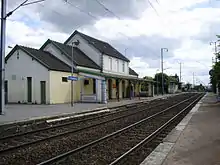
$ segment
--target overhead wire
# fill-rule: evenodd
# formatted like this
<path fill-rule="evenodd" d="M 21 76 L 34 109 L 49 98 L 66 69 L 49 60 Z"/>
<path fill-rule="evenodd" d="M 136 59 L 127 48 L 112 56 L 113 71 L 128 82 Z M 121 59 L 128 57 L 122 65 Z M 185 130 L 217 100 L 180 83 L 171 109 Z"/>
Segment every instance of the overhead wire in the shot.
<path fill-rule="evenodd" d="M 83 13 L 96 20 L 99 18 L 95 16 L 92 13 L 87 11 L 83 9 L 78 6 L 75 5 L 71 3 L 67 0 L 61 0 L 64 2 L 78 10 Z M 104 10 L 110 13 L 115 17 L 120 20 L 122 19 L 113 12 L 113 11 L 108 8 L 102 3 L 98 0 L 95 0 L 100 6 L 104 8 Z M 54 13 L 60 16 L 64 16 L 63 15 L 55 10 L 51 9 L 48 10 L 50 10 Z M 130 40 L 132 40 L 132 38 L 120 32 L 118 33 Z M 153 52 L 154 51 L 150 49 L 147 51 L 151 51 L 154 54 L 158 56 L 158 55 Z M 41 4 L 37 4 L 43 7 L 45 7 L 45 5 Z M 78 28 L 82 27 L 83 26 L 79 26 Z M 151 6 L 153 9 L 152 3 Z M 155 12 L 157 11 L 154 8 Z M 128 27 L 128 26 L 129 25 L 125 26 Z"/>
<path fill-rule="evenodd" d="M 49 8 L 46 9 L 49 10 L 54 13 L 62 17 L 64 17 L 64 15 L 60 13 L 53 9 Z M 37 4 L 39 5 L 43 8 L 47 7 L 43 4 Z M 82 26 L 83 28 L 83 25 L 79 25 L 78 27 L 77 25 L 77 29 L 81 28 Z"/>
<path fill-rule="evenodd" d="M 110 13 L 120 20 L 122 19 L 116 15 L 116 14 L 109 9 L 102 3 L 98 0 L 95 0 L 99 5 L 103 7 L 106 11 Z"/>
<path fill-rule="evenodd" d="M 73 7 L 77 9 L 81 12 L 82 12 L 95 19 L 98 20 L 98 18 L 91 13 L 86 11 L 87 10 L 84 10 L 75 5 L 70 2 L 66 0 L 61 0 L 64 2 L 65 2 Z M 110 10 L 106 7 L 104 7 L 106 6 L 97 0 L 96 1 L 97 3 L 105 9 L 105 11 L 107 11 L 114 15 L 116 18 L 120 19 L 120 17 L 119 17 L 115 14 L 114 13 L 114 12 Z M 120 34 L 128 39 L 132 39 L 130 37 L 120 32 L 117 34 Z"/>
<path fill-rule="evenodd" d="M 89 12 L 87 12 L 83 9 L 82 9 L 79 7 L 71 3 L 67 0 L 62 0 L 71 6 L 77 9 L 81 12 L 86 14 L 94 19 L 97 19 L 97 17 L 96 17 Z"/>
<path fill-rule="evenodd" d="M 151 7 L 154 11 L 156 14 L 156 15 L 160 17 L 159 13 L 157 11 L 153 5 L 150 0 L 148 0 L 148 4 L 149 3 Z"/>
<path fill-rule="evenodd" d="M 159 5 L 159 1 L 158 0 L 154 0 L 158 3 Z"/>
<path fill-rule="evenodd" d="M 98 0 L 93 0 L 95 1 L 102 7 L 107 11 L 120 20 L 122 19 L 111 10 L 108 8 L 102 3 Z M 150 49 L 147 50 L 149 51 L 153 54 L 159 57 L 161 56 L 159 55 L 152 50 Z M 132 38 L 120 32 L 118 33 L 126 37 L 131 40 L 132 40 Z M 126 24 L 126 28 L 127 27 L 130 25 Z M 152 3 L 151 6 L 153 9 Z M 147 40 L 148 42 L 150 41 L 148 40 Z M 156 8 L 155 11 L 156 13 Z"/>
<path fill-rule="evenodd" d="M 67 0 L 62 0 L 62 1 L 76 9 L 81 12 L 92 18 L 96 20 L 98 20 L 98 17 L 94 16 L 92 13 L 85 10 L 76 5 L 75 5 Z M 110 13 L 115 17 L 120 20 L 122 19 L 111 10 L 108 8 L 102 3 L 98 0 L 95 0 L 102 8 L 109 13 Z M 132 38 L 120 32 L 117 34 L 119 34 L 125 37 L 129 40 L 132 41 Z M 160 54 L 159 56 L 157 52 L 156 54 L 153 50 L 150 49 L 146 50 L 159 57 L 160 57 Z M 51 9 L 48 9 L 55 13 L 61 16 L 63 16 L 63 15 L 55 10 Z M 158 15 L 159 15 L 155 8 L 153 6 L 151 2 L 151 6 Z M 41 5 L 42 7 L 46 7 L 42 4 L 38 4 Z M 81 28 L 83 25 L 78 27 L 76 28 Z M 148 42 L 151 40 L 147 40 Z M 125 26 L 128 27 L 128 25 Z M 129 48 L 132 49 L 134 48 Z"/>

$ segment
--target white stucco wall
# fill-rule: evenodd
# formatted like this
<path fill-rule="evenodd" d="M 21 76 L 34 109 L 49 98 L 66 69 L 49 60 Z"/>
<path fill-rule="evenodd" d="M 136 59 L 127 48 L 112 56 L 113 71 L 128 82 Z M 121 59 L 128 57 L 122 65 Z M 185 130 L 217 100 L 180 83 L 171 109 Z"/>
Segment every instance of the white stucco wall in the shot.
<path fill-rule="evenodd" d="M 129 63 L 120 59 L 115 58 L 107 55 L 105 54 L 103 54 L 103 72 L 108 73 L 123 75 L 129 75 Z M 89 57 L 97 64 L 100 66 L 101 66 L 101 58 L 102 54 L 95 48 L 91 45 L 79 35 L 77 33 L 72 39 L 71 38 L 67 44 L 71 45 L 73 41 L 79 40 L 80 42 L 80 43 L 77 47 L 82 51 Z M 110 67 L 110 62 L 109 58 L 112 58 L 112 70 Z M 123 61 L 125 65 L 125 69 L 123 73 L 123 70 Z M 118 59 L 118 63 L 117 61 Z"/>
<path fill-rule="evenodd" d="M 103 71 L 103 72 L 115 74 L 125 75 L 128 76 L 129 74 L 129 63 L 125 61 L 112 57 L 111 57 L 107 55 L 103 55 L 104 66 Z M 123 71 L 123 61 L 125 66 L 124 73 Z M 112 60 L 112 64 L 111 66 L 110 59 Z"/>
<path fill-rule="evenodd" d="M 47 68 L 43 66 L 39 63 L 31 58 L 31 57 L 21 50 L 18 50 L 10 57 L 5 65 L 5 78 L 8 82 L 8 102 L 12 102 L 17 103 L 18 101 L 23 102 L 27 102 L 27 77 L 32 77 L 32 102 L 36 102 L 39 103 L 41 102 L 41 98 L 40 81 L 46 81 L 46 101 L 48 104 L 50 99 L 49 96 L 49 72 Z M 17 52 L 19 52 L 19 59 L 17 59 Z M 14 81 L 12 77 L 16 78 L 14 79 Z"/>
<path fill-rule="evenodd" d="M 72 45 L 72 42 L 79 40 L 80 42 L 78 46 L 77 47 L 83 52 L 98 65 L 101 66 L 101 53 L 95 48 L 88 43 L 89 42 L 85 40 L 79 35 L 77 34 L 72 37 L 74 38 L 71 38 L 67 44 L 70 45 Z"/>
<path fill-rule="evenodd" d="M 49 44 L 42 50 L 50 52 L 52 54 L 62 61 L 69 65 L 69 66 L 73 65 L 71 64 L 71 60 L 70 60 L 65 56 L 67 55 L 62 54 L 62 52 L 52 44 Z M 75 67 L 78 69 L 80 69 L 85 70 L 98 72 L 99 70 L 91 68 L 84 67 L 78 66 Z"/>

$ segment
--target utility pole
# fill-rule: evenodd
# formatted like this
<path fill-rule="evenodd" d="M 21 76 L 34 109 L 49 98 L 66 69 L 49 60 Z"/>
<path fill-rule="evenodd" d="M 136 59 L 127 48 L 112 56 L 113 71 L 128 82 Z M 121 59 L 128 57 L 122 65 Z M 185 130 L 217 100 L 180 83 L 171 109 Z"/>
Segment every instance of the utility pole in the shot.
<path fill-rule="evenodd" d="M 71 75 L 73 78 L 73 46 L 74 42 L 72 42 L 72 47 L 71 51 L 72 49 L 71 54 Z M 71 105 L 73 108 L 73 80 L 71 80 Z"/>
<path fill-rule="evenodd" d="M 127 57 L 127 49 L 129 48 L 125 48 L 125 57 Z"/>
<path fill-rule="evenodd" d="M 214 63 L 214 58 L 212 56 L 212 66 L 213 66 L 215 62 Z"/>
<path fill-rule="evenodd" d="M 1 7 L 1 34 L 0 45 L 0 49 L 1 53 L 0 51 L 1 56 L 0 65 L 1 70 L 0 75 L 1 80 L 0 82 L 1 92 L 0 96 L 1 94 L 0 103 L 0 114 L 2 114 L 4 113 L 5 101 L 5 92 L 4 88 L 5 76 L 5 66 L 4 68 L 5 60 L 5 45 L 6 29 L 6 0 L 2 0 Z"/>
<path fill-rule="evenodd" d="M 73 77 L 73 72 L 75 67 L 74 62 L 74 57 L 73 59 L 74 55 L 74 51 L 73 53 L 74 46 L 78 46 L 79 44 L 79 40 L 75 41 L 73 41 L 71 47 L 72 45 L 71 50 L 71 77 Z M 71 80 L 71 107 L 73 107 L 74 103 L 74 97 L 73 90 L 74 92 L 73 87 L 74 87 L 73 82 L 75 80 Z"/>
<path fill-rule="evenodd" d="M 159 90 L 158 77 L 158 73 L 157 75 L 157 95 L 159 95 Z"/>
<path fill-rule="evenodd" d="M 180 78 L 179 82 L 181 83 L 181 76 L 182 70 L 181 72 L 182 68 L 181 67 L 182 63 L 180 61 L 179 65 L 180 63 Z"/>
<path fill-rule="evenodd" d="M 213 42 L 210 42 L 210 45 L 214 44 L 215 48 L 215 54 L 214 52 L 215 56 L 215 60 L 217 64 L 217 52 L 218 54 L 217 50 L 218 52 L 217 47 L 217 41 Z"/>
<path fill-rule="evenodd" d="M 194 71 L 193 73 L 193 89 L 195 85 L 194 75 Z"/>
<path fill-rule="evenodd" d="M 0 70 L 1 68 L 0 75 L 0 80 L 1 78 L 0 85 L 1 88 L 0 93 L 0 114 L 1 116 L 4 112 L 5 104 L 5 91 L 4 87 L 5 79 L 5 47 L 6 29 L 6 21 L 7 17 L 8 17 L 13 14 L 13 12 L 17 10 L 19 8 L 23 6 L 25 6 L 41 2 L 46 1 L 44 0 L 38 0 L 31 2 L 28 3 L 28 0 L 26 0 L 18 6 L 13 10 L 7 13 L 6 14 L 6 9 L 7 3 L 6 5 L 7 0 L 1 0 L 1 30 L 0 47 L 0 66 Z"/>
<path fill-rule="evenodd" d="M 161 49 L 161 63 L 162 77 L 162 96 L 164 93 L 164 83 L 163 70 L 163 49 Z"/>
<path fill-rule="evenodd" d="M 157 81 L 156 87 L 157 85 L 156 89 L 157 87 L 157 95 L 159 95 L 159 90 L 158 77 L 158 72 L 157 71 L 159 71 L 159 69 L 156 70 L 156 83 Z"/>
<path fill-rule="evenodd" d="M 164 51 L 168 52 L 168 49 L 166 48 L 161 48 L 161 63 L 162 77 L 162 95 L 164 95 L 164 79 L 163 70 L 164 72 L 163 65 L 163 51 L 166 50 Z"/>
<path fill-rule="evenodd" d="M 215 42 L 215 52 L 216 64 L 217 62 L 217 42 Z"/>

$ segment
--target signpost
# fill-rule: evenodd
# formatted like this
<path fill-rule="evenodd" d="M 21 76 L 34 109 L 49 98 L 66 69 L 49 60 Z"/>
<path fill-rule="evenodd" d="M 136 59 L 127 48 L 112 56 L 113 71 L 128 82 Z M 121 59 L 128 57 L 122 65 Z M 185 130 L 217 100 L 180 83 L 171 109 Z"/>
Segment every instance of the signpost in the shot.
<path fill-rule="evenodd" d="M 102 103 L 107 104 L 106 93 L 106 81 L 104 80 L 100 81 L 103 83 L 101 83 L 102 87 Z"/>
<path fill-rule="evenodd" d="M 71 106 L 73 106 L 73 98 L 74 100 L 73 96 L 74 98 L 73 93 L 73 81 L 78 81 L 78 77 L 72 76 L 68 76 L 67 79 L 71 81 Z"/>
<path fill-rule="evenodd" d="M 78 81 L 78 77 L 72 76 L 68 76 L 67 79 L 73 81 Z"/>

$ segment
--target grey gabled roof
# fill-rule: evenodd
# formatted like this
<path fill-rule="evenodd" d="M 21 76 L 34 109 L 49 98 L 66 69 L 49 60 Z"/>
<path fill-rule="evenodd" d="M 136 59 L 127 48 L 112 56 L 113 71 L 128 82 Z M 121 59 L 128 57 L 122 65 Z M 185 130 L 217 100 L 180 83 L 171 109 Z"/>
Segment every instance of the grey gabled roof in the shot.
<path fill-rule="evenodd" d="M 132 75 L 138 76 L 138 75 L 134 70 L 129 67 L 129 74 Z"/>
<path fill-rule="evenodd" d="M 86 55 L 79 49 L 77 47 L 73 47 L 73 60 L 76 65 L 86 67 L 95 69 L 99 69 L 100 71 L 101 67 L 99 66 L 91 59 Z M 53 45 L 56 46 L 60 51 L 66 55 L 66 57 L 70 59 L 71 61 L 72 51 L 72 47 L 68 45 L 66 45 L 62 43 L 48 39 L 46 42 L 40 49 L 44 49 L 45 46 L 49 43 L 55 44 Z"/>
<path fill-rule="evenodd" d="M 94 47 L 100 51 L 100 52 L 110 56 L 116 58 L 129 62 L 131 61 L 123 55 L 108 43 L 94 38 L 80 32 L 77 31 L 77 30 L 63 43 L 66 44 L 67 44 L 70 39 L 75 35 L 78 34 L 83 38 L 89 42 L 89 44 L 93 45 Z"/>
<path fill-rule="evenodd" d="M 12 55 L 16 50 L 20 49 L 22 50 L 33 58 L 44 66 L 50 70 L 61 71 L 67 72 L 71 72 L 71 67 L 50 53 L 45 51 L 32 48 L 18 45 L 16 45 L 13 49 L 6 57 L 6 62 Z M 76 70 L 73 71 L 76 72 Z"/>

